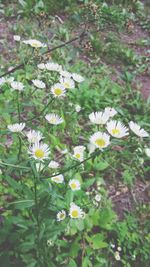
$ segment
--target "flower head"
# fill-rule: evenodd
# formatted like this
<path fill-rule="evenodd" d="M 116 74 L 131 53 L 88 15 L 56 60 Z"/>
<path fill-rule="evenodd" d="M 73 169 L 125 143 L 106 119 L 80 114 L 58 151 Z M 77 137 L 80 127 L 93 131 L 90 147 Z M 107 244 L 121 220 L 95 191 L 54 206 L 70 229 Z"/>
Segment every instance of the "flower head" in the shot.
<path fill-rule="evenodd" d="M 65 96 L 65 92 L 66 92 L 65 88 L 62 84 L 58 83 L 55 84 L 55 85 L 51 87 L 51 92 L 53 95 L 53 96 L 57 98 L 58 97 L 64 97 Z"/>
<path fill-rule="evenodd" d="M 109 117 L 114 117 L 117 113 L 117 112 L 114 108 L 108 107 L 106 107 L 104 111 L 107 115 L 108 114 Z"/>
<path fill-rule="evenodd" d="M 49 168 L 54 169 L 58 168 L 59 167 L 59 163 L 55 161 L 51 160 L 48 166 Z"/>
<path fill-rule="evenodd" d="M 21 37 L 18 35 L 14 35 L 13 37 L 15 41 L 20 41 Z"/>
<path fill-rule="evenodd" d="M 80 183 L 77 179 L 73 179 L 69 181 L 69 185 L 73 192 L 74 191 L 80 190 Z"/>
<path fill-rule="evenodd" d="M 30 131 L 26 133 L 26 135 L 28 139 L 29 142 L 32 143 L 38 143 L 42 138 L 43 140 L 43 134 L 42 136 L 41 132 L 33 130 L 30 130 Z"/>
<path fill-rule="evenodd" d="M 23 128 L 24 130 L 25 124 L 26 123 L 15 123 L 17 124 L 12 124 L 8 125 L 8 129 L 12 132 L 22 132 Z"/>
<path fill-rule="evenodd" d="M 46 47 L 47 45 L 43 43 L 38 40 L 34 39 L 29 39 L 31 40 L 27 40 L 23 41 L 23 43 L 27 44 L 35 48 L 37 48 Z"/>
<path fill-rule="evenodd" d="M 59 184 L 59 183 L 63 183 L 64 181 L 64 177 L 61 173 L 60 175 L 55 176 L 51 178 L 52 181 Z"/>
<path fill-rule="evenodd" d="M 64 77 L 60 77 L 60 83 L 67 89 L 73 89 L 75 87 L 75 83 L 74 83 L 73 79 Z"/>
<path fill-rule="evenodd" d="M 75 158 L 80 161 L 83 161 L 84 157 L 84 153 L 85 147 L 83 146 L 77 146 L 73 148 L 74 153 L 73 156 Z"/>
<path fill-rule="evenodd" d="M 81 109 L 82 109 L 80 105 L 76 104 L 78 105 L 75 105 L 75 109 L 77 113 L 81 111 Z"/>
<path fill-rule="evenodd" d="M 46 67 L 44 63 L 41 63 L 37 65 L 38 68 L 42 70 L 45 69 L 46 69 Z"/>
<path fill-rule="evenodd" d="M 64 120 L 56 114 L 52 113 L 48 114 L 45 116 L 45 118 L 49 123 L 54 125 L 58 125 L 64 122 Z"/>
<path fill-rule="evenodd" d="M 32 80 L 32 81 L 35 87 L 36 86 L 38 88 L 44 89 L 46 87 L 44 82 L 40 80 L 34 79 L 36 80 Z"/>
<path fill-rule="evenodd" d="M 150 148 L 145 148 L 145 153 L 149 158 L 150 156 Z"/>
<path fill-rule="evenodd" d="M 81 208 L 74 203 L 71 203 L 69 212 L 69 216 L 74 219 L 81 218 L 85 217 L 84 216 L 84 213 Z"/>
<path fill-rule="evenodd" d="M 1 85 L 5 84 L 6 80 L 3 76 L 1 79 L 0 77 L 0 85 Z"/>
<path fill-rule="evenodd" d="M 66 217 L 66 213 L 63 209 L 61 212 L 60 210 L 57 214 L 57 221 L 61 221 L 65 219 Z"/>
<path fill-rule="evenodd" d="M 129 133 L 128 134 L 128 129 L 119 121 L 114 121 L 116 120 L 112 121 L 111 121 L 107 123 L 107 127 L 106 127 L 109 133 L 110 134 L 115 137 L 117 138 L 121 138 L 128 135 Z"/>
<path fill-rule="evenodd" d="M 90 138 L 90 142 L 96 146 L 97 148 L 102 149 L 106 147 L 110 144 L 110 136 L 108 134 L 100 132 L 97 132 L 93 134 Z"/>
<path fill-rule="evenodd" d="M 106 124 L 107 120 L 108 122 L 109 117 L 108 113 L 104 112 L 92 112 L 89 116 L 90 121 L 95 124 L 101 125 Z"/>
<path fill-rule="evenodd" d="M 12 91 L 13 90 L 23 91 L 24 87 L 23 83 L 15 81 L 11 82 Z"/>
<path fill-rule="evenodd" d="M 83 82 L 84 80 L 84 78 L 80 75 L 76 73 L 72 73 L 72 77 L 74 80 L 75 81 L 79 83 Z"/>
<path fill-rule="evenodd" d="M 53 71 L 60 72 L 62 71 L 62 66 L 56 63 L 50 62 L 45 64 L 45 68 L 49 71 Z"/>
<path fill-rule="evenodd" d="M 136 123 L 132 121 L 130 121 L 129 124 L 130 129 L 138 136 L 141 137 L 148 137 L 149 136 L 148 132 L 147 132 Z"/>
<path fill-rule="evenodd" d="M 42 161 L 45 159 L 47 159 L 49 157 L 50 151 L 48 145 L 46 144 L 41 143 L 37 142 L 38 143 L 34 143 L 29 149 L 29 152 L 33 158 L 37 160 Z"/>
<path fill-rule="evenodd" d="M 67 71 L 61 70 L 60 73 L 61 76 L 68 78 L 70 78 L 72 74 L 71 73 Z"/>

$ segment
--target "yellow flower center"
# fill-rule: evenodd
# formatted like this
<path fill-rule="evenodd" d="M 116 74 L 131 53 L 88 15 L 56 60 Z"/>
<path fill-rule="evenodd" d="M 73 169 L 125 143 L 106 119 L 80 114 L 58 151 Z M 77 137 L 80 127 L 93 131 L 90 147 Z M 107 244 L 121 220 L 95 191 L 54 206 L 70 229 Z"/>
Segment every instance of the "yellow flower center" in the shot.
<path fill-rule="evenodd" d="M 66 216 L 63 214 L 64 213 L 60 214 L 60 218 L 62 219 Z"/>
<path fill-rule="evenodd" d="M 73 210 L 71 214 L 73 218 L 77 218 L 79 215 L 79 214 L 78 210 Z"/>
<path fill-rule="evenodd" d="M 81 156 L 78 152 L 76 155 L 75 153 L 75 157 L 79 159 Z"/>
<path fill-rule="evenodd" d="M 34 42 L 30 45 L 33 47 L 38 48 L 39 46 L 39 44 L 35 42 Z"/>
<path fill-rule="evenodd" d="M 54 180 L 58 182 L 60 181 L 59 177 L 55 177 Z"/>
<path fill-rule="evenodd" d="M 35 156 L 40 159 L 44 157 L 44 151 L 40 149 L 37 149 L 35 152 Z"/>
<path fill-rule="evenodd" d="M 56 118 L 51 118 L 50 122 L 52 123 L 56 123 Z"/>
<path fill-rule="evenodd" d="M 76 189 L 77 187 L 78 186 L 74 183 L 72 183 L 71 186 L 72 189 Z"/>
<path fill-rule="evenodd" d="M 62 94 L 62 89 L 60 88 L 56 88 L 54 92 L 54 93 L 58 96 Z"/>
<path fill-rule="evenodd" d="M 115 128 L 113 129 L 112 130 L 112 134 L 117 135 L 121 134 L 120 133 L 120 130 Z"/>
<path fill-rule="evenodd" d="M 100 147 L 104 147 L 106 143 L 104 139 L 100 138 L 96 140 L 95 143 Z"/>
<path fill-rule="evenodd" d="M 66 82 L 65 84 L 64 82 L 64 87 L 66 88 L 70 88 L 70 84 Z"/>

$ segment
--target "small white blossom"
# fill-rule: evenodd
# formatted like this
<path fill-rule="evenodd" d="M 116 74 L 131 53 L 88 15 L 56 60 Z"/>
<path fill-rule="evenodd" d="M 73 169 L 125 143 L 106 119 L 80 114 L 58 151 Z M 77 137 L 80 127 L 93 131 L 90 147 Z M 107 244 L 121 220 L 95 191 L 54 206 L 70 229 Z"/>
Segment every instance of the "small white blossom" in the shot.
<path fill-rule="evenodd" d="M 51 92 L 55 98 L 64 97 L 66 92 L 65 88 L 62 84 L 58 83 L 57 83 L 51 87 Z"/>
<path fill-rule="evenodd" d="M 45 64 L 45 66 L 48 71 L 52 71 L 61 72 L 62 70 L 62 66 L 56 63 L 50 62 L 49 62 Z"/>
<path fill-rule="evenodd" d="M 21 37 L 18 35 L 14 35 L 13 37 L 15 41 L 20 41 Z"/>
<path fill-rule="evenodd" d="M 90 121 L 95 124 L 99 125 L 103 125 L 106 124 L 107 120 L 108 122 L 109 117 L 108 113 L 104 112 L 92 112 L 89 116 Z"/>
<path fill-rule="evenodd" d="M 70 205 L 69 216 L 74 219 L 81 218 L 83 218 L 85 215 L 81 208 L 74 203 L 71 203 Z"/>
<path fill-rule="evenodd" d="M 84 155 L 85 147 L 83 146 L 77 146 L 73 148 L 73 152 L 74 151 L 73 157 L 80 161 L 83 161 L 84 159 Z"/>
<path fill-rule="evenodd" d="M 46 67 L 44 63 L 40 63 L 42 64 L 38 64 L 37 67 L 42 70 L 45 69 L 46 69 Z"/>
<path fill-rule="evenodd" d="M 13 90 L 23 91 L 24 87 L 23 83 L 15 81 L 11 82 L 12 91 Z"/>
<path fill-rule="evenodd" d="M 42 138 L 43 140 L 43 136 L 41 132 L 33 130 L 31 130 L 27 132 L 26 135 L 28 139 L 29 142 L 32 143 L 38 143 Z"/>
<path fill-rule="evenodd" d="M 106 125 L 107 130 L 113 137 L 120 138 L 127 136 L 129 133 L 127 128 L 122 122 L 113 120 L 108 122 L 107 123 L 107 127 Z"/>
<path fill-rule="evenodd" d="M 63 118 L 59 117 L 57 114 L 51 113 L 49 115 L 48 113 L 45 117 L 45 118 L 50 124 L 54 125 L 58 125 L 64 122 Z"/>
<path fill-rule="evenodd" d="M 60 210 L 57 214 L 57 221 L 61 221 L 65 219 L 66 217 L 66 213 L 63 209 L 61 212 Z"/>
<path fill-rule="evenodd" d="M 117 112 L 114 108 L 108 107 L 106 107 L 104 111 L 107 115 L 108 114 L 109 117 L 114 117 L 117 113 Z"/>
<path fill-rule="evenodd" d="M 61 77 L 60 78 L 60 83 L 67 89 L 71 89 L 75 88 L 75 84 L 73 80 L 71 78 Z"/>
<path fill-rule="evenodd" d="M 43 81 L 35 79 L 36 80 L 32 80 L 32 81 L 35 87 L 36 86 L 37 88 L 44 89 L 46 87 L 45 83 Z"/>
<path fill-rule="evenodd" d="M 69 185 L 73 192 L 74 191 L 80 190 L 80 183 L 77 179 L 73 179 L 69 181 Z"/>
<path fill-rule="evenodd" d="M 70 72 L 62 70 L 61 72 L 60 70 L 60 75 L 67 78 L 70 78 L 72 74 Z"/>
<path fill-rule="evenodd" d="M 97 148 L 102 149 L 106 147 L 110 144 L 110 136 L 108 134 L 100 132 L 97 132 L 93 134 L 90 138 L 90 142 L 96 146 Z"/>
<path fill-rule="evenodd" d="M 149 158 L 150 156 L 150 148 L 145 148 L 145 153 Z"/>
<path fill-rule="evenodd" d="M 43 43 L 38 40 L 33 39 L 27 40 L 23 41 L 23 43 L 30 45 L 32 47 L 37 48 L 46 47 L 47 45 Z"/>
<path fill-rule="evenodd" d="M 149 137 L 149 136 L 148 132 L 147 132 L 136 123 L 132 121 L 130 121 L 129 126 L 130 128 L 137 136 L 142 137 Z"/>
<path fill-rule="evenodd" d="M 74 80 L 75 81 L 79 83 L 83 82 L 84 80 L 84 78 L 80 75 L 76 73 L 72 73 L 72 77 Z"/>
<path fill-rule="evenodd" d="M 22 132 L 23 128 L 24 130 L 25 124 L 26 123 L 15 123 L 17 124 L 12 124 L 8 125 L 8 129 L 12 132 Z"/>
<path fill-rule="evenodd" d="M 81 111 L 81 109 L 82 109 L 80 105 L 76 104 L 78 105 L 75 105 L 75 109 L 77 113 Z"/>
<path fill-rule="evenodd" d="M 118 251 L 116 251 L 115 254 L 115 259 L 118 261 L 120 261 L 121 257 L 120 259 L 120 255 Z"/>
<path fill-rule="evenodd" d="M 95 196 L 95 200 L 98 202 L 102 201 L 101 200 L 101 196 L 102 195 L 98 194 Z"/>
<path fill-rule="evenodd" d="M 59 167 L 59 163 L 55 161 L 51 160 L 48 166 L 49 168 L 54 169 L 58 168 Z"/>
<path fill-rule="evenodd" d="M 3 76 L 1 79 L 0 77 L 0 86 L 4 84 L 5 84 L 6 80 Z"/>
<path fill-rule="evenodd" d="M 61 173 L 60 175 L 55 176 L 51 178 L 52 181 L 56 183 L 60 184 L 64 182 L 64 177 Z"/>
<path fill-rule="evenodd" d="M 29 149 L 28 153 L 31 154 L 32 157 L 36 160 L 43 161 L 43 160 L 48 158 L 50 153 L 50 152 L 49 148 L 47 144 L 40 143 L 38 142 L 39 143 L 34 143 Z"/>

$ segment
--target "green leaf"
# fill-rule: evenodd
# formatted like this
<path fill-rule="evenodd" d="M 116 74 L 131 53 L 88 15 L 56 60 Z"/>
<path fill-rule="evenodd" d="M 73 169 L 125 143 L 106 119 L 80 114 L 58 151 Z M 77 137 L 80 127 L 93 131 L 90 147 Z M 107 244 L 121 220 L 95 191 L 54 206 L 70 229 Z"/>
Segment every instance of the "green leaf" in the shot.
<path fill-rule="evenodd" d="M 12 188 L 16 190 L 20 190 L 22 186 L 19 184 L 20 183 L 16 181 L 9 176 L 6 176 L 5 178 L 8 183 Z"/>
<path fill-rule="evenodd" d="M 76 263 L 73 259 L 70 259 L 70 261 L 67 267 L 78 267 Z"/>
<path fill-rule="evenodd" d="M 17 201 L 9 203 L 8 205 L 15 205 L 15 208 L 18 209 L 22 209 L 29 208 L 33 206 L 34 206 L 34 200 L 19 200 L 21 201 Z"/>
<path fill-rule="evenodd" d="M 104 238 L 103 234 L 97 233 L 99 234 L 97 234 L 93 236 L 92 235 L 91 242 L 92 240 L 92 245 L 93 249 L 98 249 L 107 247 L 107 243 L 103 241 L 104 239 Z"/>

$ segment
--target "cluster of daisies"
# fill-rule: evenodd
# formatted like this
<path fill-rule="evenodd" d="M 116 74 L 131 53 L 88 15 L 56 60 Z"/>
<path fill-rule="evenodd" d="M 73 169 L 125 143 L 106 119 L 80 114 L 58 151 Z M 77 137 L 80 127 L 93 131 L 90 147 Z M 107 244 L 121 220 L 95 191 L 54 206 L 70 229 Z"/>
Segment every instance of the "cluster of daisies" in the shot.
<path fill-rule="evenodd" d="M 110 145 L 110 136 L 120 139 L 129 135 L 129 129 L 120 121 L 111 119 L 117 114 L 117 111 L 113 108 L 106 107 L 104 111 L 96 112 L 92 112 L 89 116 L 90 122 L 97 125 L 103 129 L 104 128 L 101 127 L 105 125 L 107 132 L 99 131 L 95 132 L 90 138 L 90 143 L 92 148 L 93 145 L 93 149 L 92 152 L 97 148 L 101 149 L 101 150 L 105 148 Z M 138 136 L 142 138 L 145 137 L 149 137 L 149 135 L 147 131 L 146 131 L 142 128 L 136 123 L 132 121 L 129 122 L 129 127 L 132 132 Z"/>
<path fill-rule="evenodd" d="M 71 203 L 70 206 L 69 212 L 69 216 L 73 219 L 83 219 L 85 216 L 85 214 L 81 208 L 74 203 Z M 57 215 L 57 221 L 61 221 L 65 219 L 66 218 L 66 214 L 65 210 L 62 210 L 58 212 Z"/>

